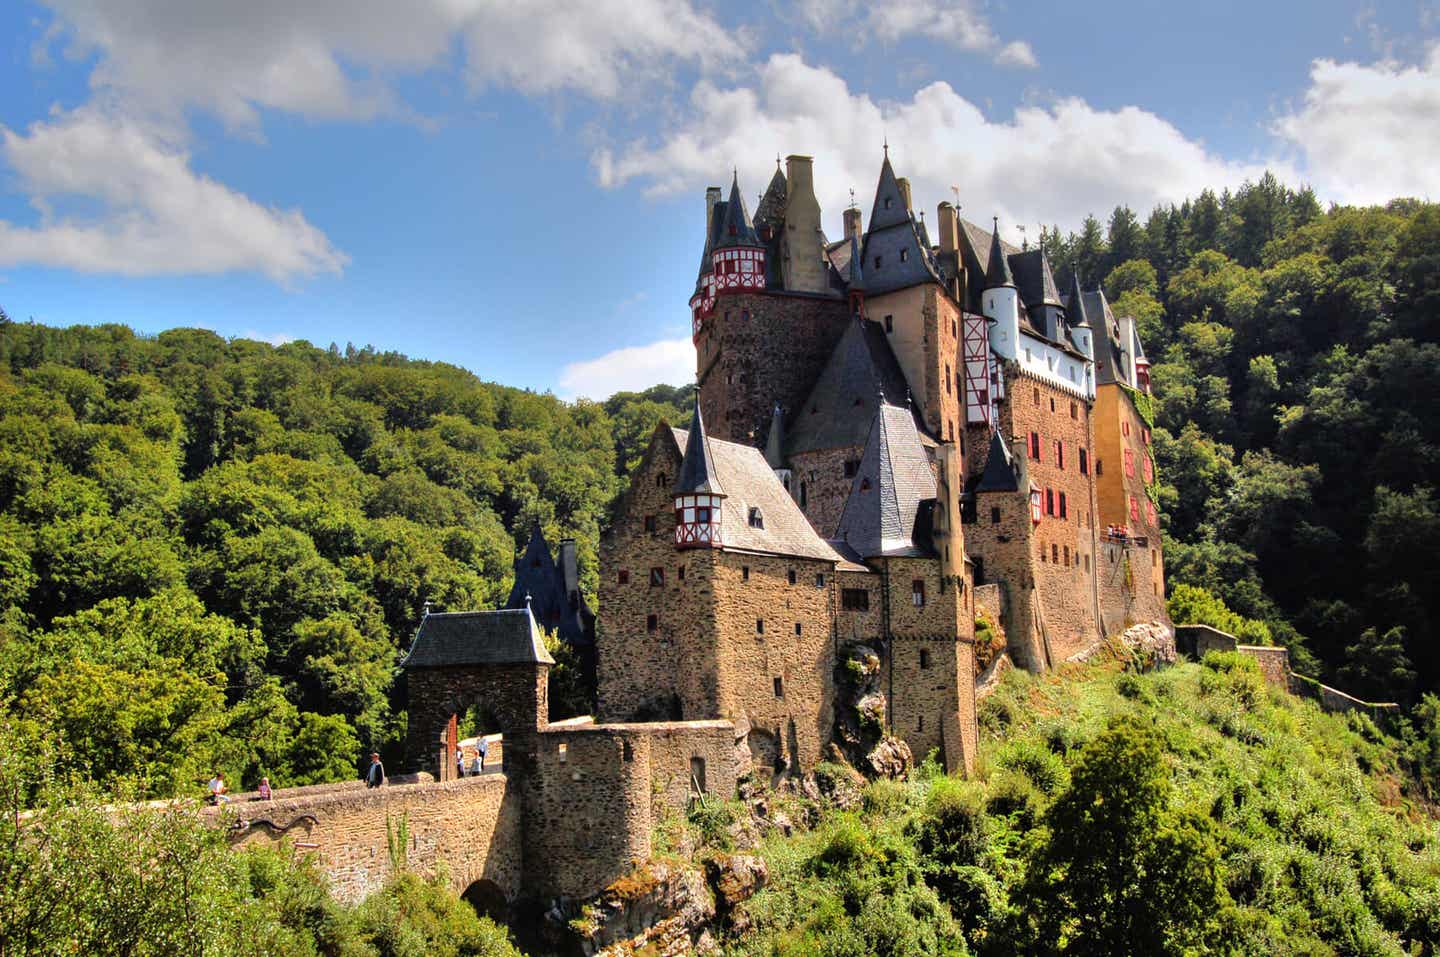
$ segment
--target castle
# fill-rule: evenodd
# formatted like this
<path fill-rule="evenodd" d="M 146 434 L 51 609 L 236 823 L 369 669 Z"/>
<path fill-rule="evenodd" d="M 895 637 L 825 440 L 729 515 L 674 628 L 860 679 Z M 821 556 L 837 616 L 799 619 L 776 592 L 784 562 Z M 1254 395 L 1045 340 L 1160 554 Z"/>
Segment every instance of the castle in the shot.
<path fill-rule="evenodd" d="M 404 807 L 420 819 L 448 800 L 465 804 L 468 829 L 460 836 L 438 819 L 413 839 L 417 855 L 450 863 L 461 886 L 489 881 L 503 897 L 592 895 L 648 856 L 654 822 L 699 794 L 733 795 L 746 774 L 773 780 L 802 774 L 830 756 L 854 702 L 841 703 L 842 673 L 863 649 L 874 723 L 918 758 L 935 752 L 950 771 L 968 772 L 976 758 L 977 613 L 1003 627 L 1009 659 L 1028 670 L 1046 670 L 1139 622 L 1167 622 L 1150 442 L 1148 367 L 1133 321 L 1114 316 L 1101 291 L 1059 293 L 1044 249 L 1016 249 L 939 203 L 936 245 L 886 152 L 867 229 L 857 208 L 844 211 L 844 238 L 829 242 L 822 231 L 809 157 L 793 156 L 776 172 L 751 219 L 736 179 L 726 200 L 706 190 L 707 232 L 691 310 L 700 386 L 687 429 L 659 423 L 601 542 L 599 608 L 593 617 L 578 590 L 573 544 L 562 543 L 558 563 L 538 532 L 516 565 L 516 585 L 505 610 L 426 614 L 406 657 L 409 763 L 439 782 L 365 797 L 361 813 L 306 808 L 325 829 L 365 828 L 365 840 L 340 840 L 326 864 L 357 894 L 380 879 L 373 848 L 380 808 Z M 539 627 L 553 629 L 595 663 L 598 701 L 594 718 L 548 721 L 550 656 Z M 469 779 L 456 775 L 457 717 L 478 706 L 503 734 L 501 771 Z"/>
<path fill-rule="evenodd" d="M 725 200 L 715 186 L 706 191 L 706 237 L 691 307 L 699 396 L 689 428 L 657 427 L 603 544 L 598 627 L 598 716 L 601 720 L 726 719 L 738 722 L 757 768 L 805 769 L 821 760 L 835 723 L 835 671 L 843 645 L 861 643 L 880 652 L 886 674 L 885 728 L 921 757 L 935 750 L 951 770 L 968 769 L 975 753 L 975 620 L 978 603 L 1004 626 L 1009 656 L 1022 667 L 1040 671 L 1139 621 L 1167 621 L 1148 409 L 1148 366 L 1133 320 L 1114 316 L 1101 290 L 1059 292 L 1044 248 L 1018 249 L 960 217 L 949 201 L 936 207 L 936 244 L 885 151 L 868 226 L 857 208 L 844 211 L 844 237 L 830 242 L 822 231 L 810 157 L 791 156 L 772 178 L 751 219 L 736 177 Z"/>

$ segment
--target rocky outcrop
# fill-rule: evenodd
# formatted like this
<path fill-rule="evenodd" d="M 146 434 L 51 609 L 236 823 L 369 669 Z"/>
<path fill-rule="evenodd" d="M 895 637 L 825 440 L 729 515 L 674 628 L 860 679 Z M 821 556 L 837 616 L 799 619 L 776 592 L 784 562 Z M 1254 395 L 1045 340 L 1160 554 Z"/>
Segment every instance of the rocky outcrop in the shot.
<path fill-rule="evenodd" d="M 975 694 L 977 703 L 994 691 L 999 684 L 1005 673 L 1013 669 L 1013 663 L 1007 654 L 1001 653 L 976 680 L 976 690 Z"/>
<path fill-rule="evenodd" d="M 567 921 L 558 904 L 547 916 L 552 926 L 566 925 L 578 952 L 589 957 L 628 957 L 639 954 L 667 957 L 718 952 L 721 933 L 743 931 L 749 924 L 743 906 L 768 880 L 768 870 L 762 858 L 746 854 L 727 854 L 707 858 L 700 869 L 670 861 L 651 861 L 611 885 L 599 897 L 569 909 L 576 915 Z"/>
<path fill-rule="evenodd" d="M 1085 663 L 1107 655 L 1118 658 L 1127 657 L 1135 661 L 1140 670 L 1148 670 L 1173 664 L 1177 658 L 1174 632 L 1170 627 L 1160 622 L 1150 622 L 1133 625 L 1120 635 L 1099 641 L 1066 659 L 1069 663 Z"/>
<path fill-rule="evenodd" d="M 867 644 L 852 644 L 842 654 L 836 677 L 836 730 L 828 760 L 858 770 L 871 777 L 902 778 L 913 765 L 914 759 L 909 747 L 904 741 L 886 734 L 886 698 L 881 685 L 882 662 L 879 654 Z"/>

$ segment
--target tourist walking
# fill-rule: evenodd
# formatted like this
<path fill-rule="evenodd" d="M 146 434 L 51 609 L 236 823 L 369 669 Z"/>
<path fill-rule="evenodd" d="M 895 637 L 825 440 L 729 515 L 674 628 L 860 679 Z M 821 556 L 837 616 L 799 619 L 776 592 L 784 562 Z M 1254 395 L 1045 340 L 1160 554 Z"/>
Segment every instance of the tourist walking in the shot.
<path fill-rule="evenodd" d="M 477 761 L 478 773 L 483 773 L 488 752 L 488 740 L 483 736 L 479 738 L 477 746 Z"/>
<path fill-rule="evenodd" d="M 268 777 L 262 777 L 257 789 L 258 799 L 267 801 L 273 800 L 272 791 Z"/>
<path fill-rule="evenodd" d="M 209 799 L 211 804 L 218 805 L 228 802 L 227 787 L 224 778 L 223 772 L 216 771 L 208 785 Z"/>
<path fill-rule="evenodd" d="M 374 788 L 383 785 L 385 778 L 385 772 L 378 753 L 372 752 L 370 763 L 366 773 L 365 779 L 368 787 Z"/>

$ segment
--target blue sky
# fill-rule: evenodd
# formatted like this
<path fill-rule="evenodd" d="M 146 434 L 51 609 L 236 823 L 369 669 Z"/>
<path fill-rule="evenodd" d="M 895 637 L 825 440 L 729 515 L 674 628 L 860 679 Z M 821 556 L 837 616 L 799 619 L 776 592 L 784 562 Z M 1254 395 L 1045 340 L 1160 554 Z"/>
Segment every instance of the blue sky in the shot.
<path fill-rule="evenodd" d="M 704 186 L 726 182 L 733 166 L 753 204 L 781 152 L 812 154 L 827 231 L 834 235 L 852 187 L 867 215 L 884 139 L 924 210 L 958 192 L 964 215 L 980 223 L 997 214 L 1011 237 L 1042 222 L 1071 228 L 1124 202 L 1138 211 L 1273 170 L 1335 202 L 1378 202 L 1395 195 L 1440 196 L 1440 3 L 1060 3 L 819 0 L 721 5 L 695 0 L 508 0 L 250 0 L 62 0 L 10 3 L 0 7 L 0 304 L 13 317 L 60 325 L 121 321 L 146 332 L 197 324 L 229 336 L 363 344 L 456 363 L 490 379 L 571 396 L 684 379 L 694 372 L 686 305 L 700 251 Z"/>

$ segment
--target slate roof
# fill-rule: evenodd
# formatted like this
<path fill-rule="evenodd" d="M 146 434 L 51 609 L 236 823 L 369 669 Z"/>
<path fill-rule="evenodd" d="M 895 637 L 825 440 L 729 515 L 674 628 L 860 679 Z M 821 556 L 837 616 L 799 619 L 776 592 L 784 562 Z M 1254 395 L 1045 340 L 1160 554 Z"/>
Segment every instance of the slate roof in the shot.
<path fill-rule="evenodd" d="M 738 173 L 732 180 L 732 186 L 729 197 L 725 205 L 722 227 L 714 245 L 716 249 L 739 246 L 760 246 L 761 243 L 755 231 L 738 184 Z M 716 217 L 720 218 L 718 203 Z"/>
<path fill-rule="evenodd" d="M 939 273 L 923 229 L 906 205 L 887 155 L 882 165 L 870 222 L 863 241 L 863 260 L 868 293 L 881 294 L 930 281 L 940 281 Z"/>
<path fill-rule="evenodd" d="M 985 468 L 972 489 L 978 492 L 1018 491 L 1018 480 L 1009 449 L 998 431 L 993 431 Z"/>
<path fill-rule="evenodd" d="M 705 432 L 697 394 L 682 464 L 673 489 L 675 495 L 701 493 L 721 496 L 725 495 L 711 452 L 711 444 Z"/>
<path fill-rule="evenodd" d="M 827 361 L 803 405 L 791 414 L 786 445 L 787 459 L 803 453 L 825 449 L 865 446 L 881 392 L 893 405 L 902 406 L 907 402 L 908 384 L 881 325 L 873 321 L 856 318 L 850 321 Z M 910 406 L 917 425 L 922 420 L 912 401 Z"/>
<path fill-rule="evenodd" d="M 543 663 L 554 664 L 554 660 L 544 647 L 542 637 L 528 608 L 429 614 L 424 617 L 402 666 L 406 668 Z"/>
<path fill-rule="evenodd" d="M 709 438 L 708 444 L 716 471 L 728 494 L 722 501 L 722 533 L 724 549 L 813 558 L 838 562 L 842 557 L 818 535 L 775 475 L 759 450 L 750 446 Z M 670 431 L 679 448 L 688 447 L 691 432 L 671 427 Z M 764 528 L 749 526 L 749 508 L 760 508 Z"/>
<path fill-rule="evenodd" d="M 1124 367 L 1127 358 L 1120 341 L 1119 326 L 1101 289 L 1083 293 L 1086 313 L 1096 331 L 1094 342 L 1096 378 L 1097 385 L 1112 384 L 1127 378 L 1119 373 Z"/>
<path fill-rule="evenodd" d="M 1085 297 L 1082 291 L 1077 269 L 1072 274 L 1072 290 L 1066 301 L 1066 315 L 1069 326 L 1089 328 L 1091 324 L 1085 305 Z"/>
<path fill-rule="evenodd" d="M 783 420 L 783 411 L 778 402 L 773 408 L 771 424 L 767 436 L 765 451 L 765 460 L 772 470 L 786 468 L 784 429 Z"/>
<path fill-rule="evenodd" d="M 786 178 L 777 159 L 777 168 L 765 192 L 757 205 L 753 222 L 756 227 L 767 225 L 773 228 L 783 222 L 787 202 L 788 186 Z"/>
<path fill-rule="evenodd" d="M 1029 310 L 1043 305 L 1063 306 L 1048 259 L 1043 249 L 1036 248 L 1012 254 L 1007 257 L 1021 300 Z"/>
<path fill-rule="evenodd" d="M 562 542 L 559 561 L 552 560 L 551 551 L 540 528 L 536 526 L 524 551 L 514 564 L 514 584 L 504 607 L 508 609 L 524 609 L 528 598 L 533 615 L 540 627 L 556 631 L 561 639 L 572 645 L 587 646 L 594 643 L 594 615 L 579 590 L 574 542 Z"/>
<path fill-rule="evenodd" d="M 989 248 L 986 276 L 986 289 L 1016 285 L 1010 266 L 1010 256 L 1019 253 L 1007 253 L 999 237 L 997 220 L 995 224 Z"/>
<path fill-rule="evenodd" d="M 932 507 L 936 494 L 936 482 L 910 410 L 881 403 L 874 416 L 862 459 L 835 534 L 862 558 L 885 556 L 928 556 L 934 553 L 929 533 Z"/>
<path fill-rule="evenodd" d="M 726 203 L 722 201 L 717 201 L 712 210 L 706 240 L 702 254 L 702 259 L 696 285 L 696 292 L 700 291 L 704 281 L 704 277 L 710 274 L 713 269 L 712 254 L 722 226 L 725 215 Z"/>

